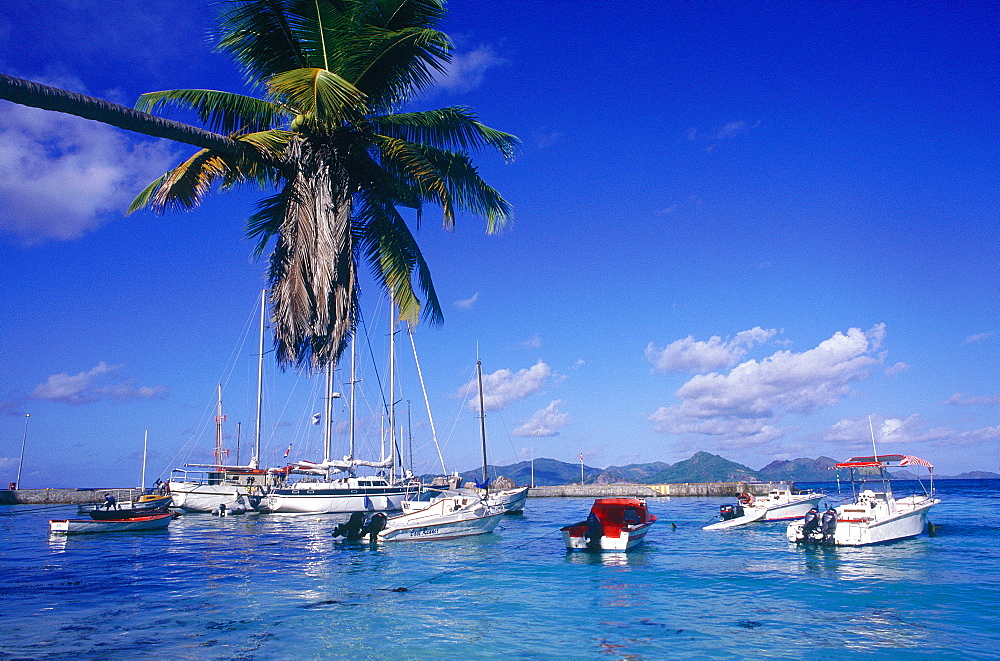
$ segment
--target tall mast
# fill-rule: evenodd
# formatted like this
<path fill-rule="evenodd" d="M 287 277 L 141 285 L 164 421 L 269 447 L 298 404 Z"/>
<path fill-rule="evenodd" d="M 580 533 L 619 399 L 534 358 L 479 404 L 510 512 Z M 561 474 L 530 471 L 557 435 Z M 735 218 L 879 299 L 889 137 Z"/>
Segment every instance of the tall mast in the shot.
<path fill-rule="evenodd" d="M 255 424 L 255 437 L 253 454 L 250 465 L 256 468 L 259 466 L 261 441 L 262 399 L 263 365 L 263 354 L 265 318 L 265 304 L 266 290 L 262 290 L 260 308 L 259 348 L 258 357 L 257 392 L 257 404 Z"/>
<path fill-rule="evenodd" d="M 396 449 L 395 408 L 395 337 L 397 324 L 396 320 L 395 307 L 390 300 L 390 319 L 391 323 L 390 332 L 389 382 L 388 414 L 390 451 L 390 456 L 394 459 L 391 468 L 391 475 L 395 478 L 396 470 L 395 449 Z"/>
<path fill-rule="evenodd" d="M 485 489 L 487 481 L 487 460 L 486 441 L 485 418 L 481 364 L 481 361 L 477 360 L 477 374 L 480 405 L 480 419 L 482 450 L 482 458 L 483 462 L 482 471 L 482 481 Z"/>
<path fill-rule="evenodd" d="M 353 477 L 355 473 L 353 462 L 355 450 L 355 423 L 356 385 L 355 366 L 356 328 L 351 340 L 351 376 L 350 380 L 351 394 L 349 420 L 349 452 L 348 461 L 352 463 L 349 469 L 349 474 Z"/>
<path fill-rule="evenodd" d="M 441 465 L 442 475 L 448 476 L 448 473 L 436 434 L 436 430 L 427 392 L 421 369 L 413 335 L 413 328 L 408 326 L 408 332 L 413 350 L 414 360 L 420 382 L 431 431 L 433 441 L 438 454 Z M 412 456 L 411 458 L 411 469 L 412 467 Z"/>
<path fill-rule="evenodd" d="M 331 425 L 332 410 L 333 388 L 333 368 L 332 363 L 328 363 L 326 369 L 325 393 L 324 402 L 323 422 L 324 426 L 323 447 L 323 463 L 331 461 L 331 438 L 332 434 Z"/>
<path fill-rule="evenodd" d="M 221 383 L 217 388 L 217 413 L 215 418 L 216 422 L 216 442 L 214 454 L 214 462 L 216 466 L 223 466 L 223 456 L 224 452 L 223 445 L 223 422 L 225 418 L 222 413 L 222 406 Z"/>
<path fill-rule="evenodd" d="M 144 488 L 145 482 L 146 463 L 147 453 L 147 449 L 148 429 L 144 433 L 143 452 L 143 456 L 142 465 L 139 488 L 141 489 Z"/>

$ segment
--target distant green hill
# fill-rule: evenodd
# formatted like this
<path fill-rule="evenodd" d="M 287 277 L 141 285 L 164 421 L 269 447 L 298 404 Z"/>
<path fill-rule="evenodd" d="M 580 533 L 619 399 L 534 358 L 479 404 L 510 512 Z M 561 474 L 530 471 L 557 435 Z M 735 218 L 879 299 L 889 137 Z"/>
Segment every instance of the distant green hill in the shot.
<path fill-rule="evenodd" d="M 651 477 L 650 483 L 661 483 L 665 484 L 676 483 L 757 481 L 758 477 L 753 470 L 745 466 L 706 452 L 698 452 L 690 458 L 672 465 Z"/>
<path fill-rule="evenodd" d="M 778 461 L 773 461 L 758 472 L 761 479 L 767 481 L 797 481 L 804 482 L 829 481 L 837 479 L 833 466 L 838 462 L 828 457 L 822 456 L 817 459 L 800 458 L 792 460 Z"/>
<path fill-rule="evenodd" d="M 691 458 L 672 464 L 657 462 L 611 466 L 605 469 L 584 466 L 585 484 L 614 484 L 618 483 L 653 484 L 754 481 L 775 482 L 827 482 L 836 480 L 835 460 L 824 456 L 815 459 L 801 458 L 771 462 L 759 471 L 754 471 L 746 466 L 707 452 L 697 452 Z M 551 486 L 580 483 L 581 468 L 579 463 L 569 463 L 552 459 L 540 458 L 534 460 L 534 484 L 538 486 Z M 518 485 L 529 485 L 532 480 L 532 463 L 527 460 L 506 466 L 488 466 L 488 474 L 493 478 L 502 475 L 511 479 Z M 977 471 L 954 476 L 934 476 L 941 479 L 999 479 L 999 474 L 983 471 Z M 463 481 L 477 481 L 481 479 L 481 469 L 477 468 L 460 473 Z M 434 475 L 425 475 L 420 478 L 428 482 Z"/>
<path fill-rule="evenodd" d="M 594 483 L 601 484 L 634 483 L 649 483 L 650 478 L 668 468 L 671 465 L 663 462 L 654 462 L 645 464 L 631 464 L 623 466 L 610 466 L 597 476 Z"/>

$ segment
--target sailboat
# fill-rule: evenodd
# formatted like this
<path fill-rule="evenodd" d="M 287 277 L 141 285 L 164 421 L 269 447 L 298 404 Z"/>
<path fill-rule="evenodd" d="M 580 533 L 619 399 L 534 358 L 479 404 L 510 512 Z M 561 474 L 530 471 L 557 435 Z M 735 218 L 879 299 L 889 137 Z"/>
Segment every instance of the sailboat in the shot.
<path fill-rule="evenodd" d="M 328 368 L 326 375 L 324 457 L 322 462 L 299 461 L 290 470 L 294 473 L 318 476 L 320 481 L 304 479 L 292 484 L 287 484 L 269 491 L 265 506 L 271 513 L 298 514 L 318 514 L 399 511 L 405 499 L 420 490 L 416 483 L 395 481 L 391 482 L 384 477 L 386 470 L 392 476 L 398 463 L 394 436 L 390 435 L 390 456 L 377 461 L 355 459 L 355 427 L 356 375 L 355 342 L 352 337 L 351 350 L 351 384 L 349 454 L 342 460 L 331 459 L 333 378 L 332 367 Z M 394 400 L 395 322 L 390 337 L 390 402 Z M 357 476 L 356 469 L 360 467 L 369 467 L 379 472 L 374 476 Z M 329 475 L 346 471 L 346 477 L 332 479 Z M 390 404 L 390 430 L 395 425 Z"/>
<path fill-rule="evenodd" d="M 262 291 L 260 303 L 260 320 L 256 418 L 254 451 L 250 462 L 244 466 L 225 465 L 226 450 L 223 446 L 223 424 L 225 417 L 222 412 L 222 388 L 219 384 L 215 419 L 216 425 L 216 441 L 212 464 L 187 464 L 172 471 L 167 484 L 174 506 L 189 512 L 215 512 L 226 511 L 233 513 L 259 508 L 268 492 L 283 483 L 286 473 L 281 469 L 264 470 L 259 466 L 261 430 L 264 327 L 266 292 Z"/>
<path fill-rule="evenodd" d="M 480 425 L 483 461 L 481 486 L 486 503 L 493 508 L 500 510 L 506 514 L 522 513 L 527 499 L 528 487 L 519 487 L 489 491 L 489 480 L 487 472 L 487 463 L 485 413 L 481 361 L 477 360 L 477 376 L 479 393 L 480 413 Z"/>
<path fill-rule="evenodd" d="M 529 487 L 518 487 L 493 490 L 489 489 L 484 398 L 482 379 L 481 361 L 477 360 L 477 378 L 480 408 L 480 436 L 482 452 L 482 479 L 475 489 L 459 488 L 457 477 L 447 478 L 448 486 L 436 487 L 432 485 L 416 498 L 403 503 L 403 511 L 408 513 L 426 508 L 435 502 L 457 496 L 468 497 L 478 495 L 489 510 L 506 514 L 513 514 L 522 512 L 525 506 Z"/>

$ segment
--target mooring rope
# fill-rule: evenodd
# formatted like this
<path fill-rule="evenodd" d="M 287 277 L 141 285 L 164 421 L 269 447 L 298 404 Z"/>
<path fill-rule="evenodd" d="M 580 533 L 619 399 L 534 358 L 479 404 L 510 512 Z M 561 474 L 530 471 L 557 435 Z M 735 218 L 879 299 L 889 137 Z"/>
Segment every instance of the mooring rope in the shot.
<path fill-rule="evenodd" d="M 34 507 L 30 509 L 19 510 L 10 512 L 0 512 L 0 516 L 11 516 L 28 514 L 37 512 L 70 507 L 74 507 L 74 504 L 60 504 L 58 505 L 51 505 L 43 507 Z"/>
<path fill-rule="evenodd" d="M 496 558 L 500 556 L 522 548 L 527 545 L 538 541 L 551 535 L 553 531 L 549 531 L 539 536 L 533 538 L 515 546 L 507 548 L 489 556 L 479 559 L 461 567 L 444 571 L 424 580 L 418 581 L 407 586 L 402 586 L 394 588 L 379 588 L 383 591 L 396 592 L 407 592 L 417 586 L 428 583 L 448 575 L 462 571 L 468 567 L 482 563 Z"/>

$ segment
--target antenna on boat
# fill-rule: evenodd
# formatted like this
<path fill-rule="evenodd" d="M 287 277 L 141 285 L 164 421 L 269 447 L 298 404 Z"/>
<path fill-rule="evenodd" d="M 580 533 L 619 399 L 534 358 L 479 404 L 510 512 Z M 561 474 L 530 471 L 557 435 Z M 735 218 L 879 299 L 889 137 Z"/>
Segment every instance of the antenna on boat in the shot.
<path fill-rule="evenodd" d="M 872 415 L 868 415 L 871 437 L 873 448 L 873 459 L 876 463 L 879 461 L 877 453 L 875 438 L 874 433 L 872 419 Z"/>

